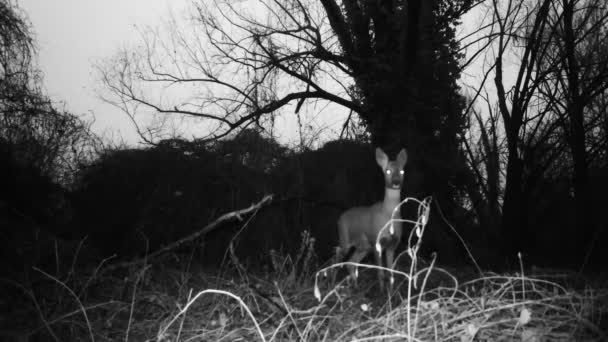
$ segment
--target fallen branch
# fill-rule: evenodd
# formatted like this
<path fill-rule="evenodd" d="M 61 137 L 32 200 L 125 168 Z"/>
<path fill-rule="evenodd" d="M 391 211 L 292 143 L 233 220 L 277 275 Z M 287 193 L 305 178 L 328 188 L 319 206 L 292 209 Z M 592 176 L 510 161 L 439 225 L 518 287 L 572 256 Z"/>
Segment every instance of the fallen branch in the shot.
<path fill-rule="evenodd" d="M 144 257 L 136 260 L 118 263 L 109 266 L 102 271 L 106 272 L 120 268 L 125 268 L 142 263 L 166 253 L 182 245 L 205 235 L 214 230 L 222 223 L 235 218 L 240 221 L 242 220 L 242 216 L 258 210 L 272 201 L 273 195 L 267 195 L 259 202 L 251 205 L 250 207 L 226 213 L 204 227 L 200 230 L 192 234 L 178 240 Z"/>

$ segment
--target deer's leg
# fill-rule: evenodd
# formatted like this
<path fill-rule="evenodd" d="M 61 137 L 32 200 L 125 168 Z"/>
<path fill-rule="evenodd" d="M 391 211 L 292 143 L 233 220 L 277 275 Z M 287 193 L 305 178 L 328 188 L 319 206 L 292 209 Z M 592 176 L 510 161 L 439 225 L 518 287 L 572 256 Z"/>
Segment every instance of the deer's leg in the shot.
<path fill-rule="evenodd" d="M 382 255 L 380 251 L 380 253 L 376 250 L 374 250 L 374 257 L 376 265 L 381 267 L 383 266 L 382 259 Z M 377 276 L 381 287 L 384 287 L 384 273 L 382 269 L 378 268 L 377 271 Z"/>
<path fill-rule="evenodd" d="M 391 269 L 392 271 L 394 268 L 394 264 L 393 266 L 394 261 L 394 257 L 395 249 L 393 248 L 387 248 L 386 251 L 386 256 L 387 268 Z M 392 273 L 389 274 L 391 280 L 394 279 L 394 274 Z M 389 281 L 390 286 L 392 287 L 393 283 L 393 281 Z"/>
<path fill-rule="evenodd" d="M 362 249 L 358 247 L 348 261 L 351 262 L 356 263 L 360 263 L 365 257 L 368 254 L 369 250 L 367 249 Z M 351 277 L 355 283 L 356 285 L 356 278 L 357 280 L 356 271 L 355 273 L 356 266 L 352 265 L 347 265 Z"/>

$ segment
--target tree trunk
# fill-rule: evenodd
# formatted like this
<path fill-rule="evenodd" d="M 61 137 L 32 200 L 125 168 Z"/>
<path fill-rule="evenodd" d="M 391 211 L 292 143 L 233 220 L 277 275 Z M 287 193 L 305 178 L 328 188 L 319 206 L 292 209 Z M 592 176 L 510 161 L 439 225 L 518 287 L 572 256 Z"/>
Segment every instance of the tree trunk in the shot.
<path fill-rule="evenodd" d="M 584 258 L 584 251 L 588 244 L 588 240 L 593 233 L 591 222 L 587 219 L 588 197 L 588 171 L 584 122 L 584 109 L 585 105 L 581 90 L 581 68 L 576 56 L 576 41 L 574 28 L 575 1 L 563 0 L 564 11 L 564 46 L 565 50 L 564 69 L 567 75 L 569 89 L 567 111 L 570 121 L 570 136 L 568 140 L 573 158 L 573 183 L 575 198 L 575 222 L 578 233 L 575 238 L 577 247 L 575 253 Z"/>
<path fill-rule="evenodd" d="M 496 246 L 501 246 L 501 253 L 507 265 L 513 265 L 517 263 L 516 259 L 518 252 L 527 253 L 527 248 L 525 241 L 530 238 L 526 235 L 527 229 L 527 221 L 524 214 L 525 210 L 526 201 L 523 196 L 522 186 L 523 176 L 523 171 L 522 162 L 516 151 L 509 151 L 509 155 L 507 165 L 507 172 L 502 214 L 501 235 L 502 241 L 497 242 Z"/>
<path fill-rule="evenodd" d="M 575 199 L 575 222 L 578 234 L 575 236 L 578 255 L 580 259 L 576 261 L 582 262 L 590 238 L 593 233 L 592 222 L 588 218 L 589 197 L 588 190 L 588 168 L 586 147 L 582 106 L 575 104 L 570 112 L 571 122 L 571 136 L 569 140 L 573 161 L 573 184 Z"/>

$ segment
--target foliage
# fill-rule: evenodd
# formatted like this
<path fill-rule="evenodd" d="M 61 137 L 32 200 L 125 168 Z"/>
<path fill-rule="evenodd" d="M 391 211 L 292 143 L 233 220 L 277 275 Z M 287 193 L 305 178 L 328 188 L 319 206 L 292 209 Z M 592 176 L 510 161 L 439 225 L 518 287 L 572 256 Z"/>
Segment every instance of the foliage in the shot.
<path fill-rule="evenodd" d="M 173 241 L 201 228 L 209 221 L 225 212 L 246 206 L 268 193 L 270 184 L 268 170 L 282 152 L 276 143 L 252 132 L 245 132 L 231 140 L 218 142 L 212 146 L 175 139 L 164 141 L 154 148 L 106 151 L 95 164 L 82 171 L 79 184 L 73 195 L 76 200 L 77 219 L 74 224 L 74 231 L 83 234 L 90 233 L 96 244 L 110 252 L 118 252 L 122 255 L 143 254 L 147 249 L 155 250 L 162 244 Z M 215 241 L 204 248 L 206 255 L 214 257 L 205 263 L 218 262 L 234 232 L 229 230 L 225 232 L 213 233 L 208 241 Z M 275 157 L 268 153 L 276 153 Z"/>
<path fill-rule="evenodd" d="M 69 186 L 73 181 L 74 174 L 81 164 L 89 162 L 100 144 L 96 137 L 89 131 L 89 125 L 73 114 L 58 109 L 41 90 L 41 76 L 35 65 L 35 47 L 31 37 L 30 26 L 25 16 L 13 2 L 2 0 L 0 4 L 0 159 L 1 185 L 0 202 L 5 210 L 3 217 L 17 217 L 19 221 L 33 221 L 40 225 L 53 224 L 56 218 L 63 221 L 69 218 L 67 202 L 63 195 L 61 186 Z"/>
<path fill-rule="evenodd" d="M 319 150 L 296 152 L 290 151 L 256 131 L 246 130 L 233 138 L 209 144 L 198 144 L 175 139 L 162 142 L 152 149 L 107 151 L 97 162 L 81 172 L 77 189 L 72 194 L 75 204 L 76 217 L 72 230 L 75 236 L 90 235 L 92 242 L 109 253 L 118 252 L 124 256 L 153 251 L 161 246 L 198 230 L 210 221 L 226 212 L 245 207 L 269 193 L 277 194 L 273 204 L 257 213 L 242 231 L 235 231 L 236 225 L 228 224 L 202 239 L 200 246 L 189 246 L 202 254 L 204 265 L 218 264 L 224 257 L 226 249 L 231 242 L 238 255 L 259 259 L 261 249 L 267 251 L 273 249 L 295 254 L 301 234 L 308 230 L 316 242 L 315 249 L 322 261 L 331 257 L 337 240 L 336 221 L 339 212 L 350 206 L 369 204 L 382 198 L 382 178 L 373 156 L 373 149 L 370 145 L 347 141 L 338 141 L 327 144 Z"/>

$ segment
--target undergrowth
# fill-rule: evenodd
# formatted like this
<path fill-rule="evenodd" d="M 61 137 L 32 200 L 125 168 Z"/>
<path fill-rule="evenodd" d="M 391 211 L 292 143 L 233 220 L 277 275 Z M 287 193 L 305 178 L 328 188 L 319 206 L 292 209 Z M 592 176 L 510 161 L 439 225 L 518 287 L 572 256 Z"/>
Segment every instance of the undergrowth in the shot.
<path fill-rule="evenodd" d="M 78 267 L 78 253 L 74 253 L 71 260 L 56 257 L 54 266 L 43 269 L 34 265 L 18 275 L 14 273 L 1 278 L 2 299 L 0 303 L 3 314 L 0 324 L 0 341 L 118 341 L 456 341 L 606 341 L 608 297 L 605 278 L 595 279 L 595 284 L 571 273 L 522 268 L 516 275 L 502 275 L 479 271 L 473 279 L 461 279 L 455 272 L 439 267 L 433 260 L 422 262 L 417 256 L 428 216 L 428 201 L 422 201 L 419 216 L 409 237 L 406 251 L 398 258 L 397 269 L 391 272 L 391 286 L 383 287 L 376 282 L 374 266 L 358 264 L 358 279 L 346 278 L 345 263 L 335 261 L 319 266 L 314 254 L 315 239 L 306 233 L 302 235 L 301 248 L 292 255 L 275 250 L 264 254 L 266 269 L 253 271 L 229 248 L 225 265 L 218 271 L 197 268 L 194 260 L 179 261 L 159 260 L 128 269 L 104 271 L 112 260 L 104 260 L 91 267 Z M 63 255 L 56 244 L 54 255 Z"/>

